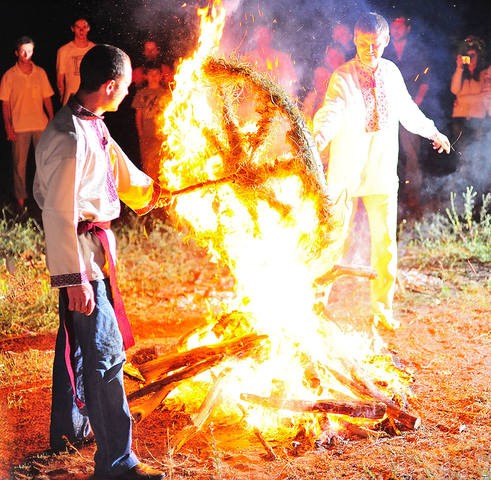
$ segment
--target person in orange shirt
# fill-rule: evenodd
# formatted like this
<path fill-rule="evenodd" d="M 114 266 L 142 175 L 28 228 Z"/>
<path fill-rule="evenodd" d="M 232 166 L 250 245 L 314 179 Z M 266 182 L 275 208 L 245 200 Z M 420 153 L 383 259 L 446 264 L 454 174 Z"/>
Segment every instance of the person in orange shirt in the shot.
<path fill-rule="evenodd" d="M 7 140 L 12 143 L 13 174 L 14 194 L 19 210 L 23 211 L 28 195 L 26 175 L 28 155 L 31 144 L 35 147 L 48 122 L 53 116 L 52 97 L 54 93 L 44 69 L 34 64 L 32 59 L 35 45 L 31 37 L 23 36 L 16 43 L 15 54 L 17 58 L 16 64 L 3 75 L 0 85 L 0 99 L 2 103 L 2 111 Z"/>
<path fill-rule="evenodd" d="M 323 103 L 330 79 L 334 71 L 347 60 L 344 49 L 340 44 L 332 43 L 326 46 L 323 63 L 314 70 L 314 75 L 313 88 L 306 96 L 303 103 L 303 111 L 307 121 L 311 122 L 314 115 Z"/>

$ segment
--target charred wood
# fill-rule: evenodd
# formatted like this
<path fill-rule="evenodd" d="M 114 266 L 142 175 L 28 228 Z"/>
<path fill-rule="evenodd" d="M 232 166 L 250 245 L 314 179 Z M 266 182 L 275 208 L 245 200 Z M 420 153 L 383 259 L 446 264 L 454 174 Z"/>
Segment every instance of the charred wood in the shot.
<path fill-rule="evenodd" d="M 356 380 L 349 378 L 343 374 L 331 368 L 328 369 L 331 373 L 339 382 L 367 400 L 376 400 L 382 402 L 386 405 L 386 414 L 390 417 L 396 420 L 408 429 L 417 429 L 421 424 L 421 419 L 404 411 L 391 400 L 386 397 L 383 393 L 377 390 L 371 389 L 359 378 Z"/>
<path fill-rule="evenodd" d="M 139 370 L 147 382 L 156 382 L 164 378 L 170 373 L 179 369 L 197 364 L 207 359 L 218 355 L 225 356 L 239 356 L 247 354 L 256 347 L 260 345 L 268 336 L 262 335 L 251 334 L 240 338 L 230 340 L 217 344 L 199 347 L 183 352 L 171 353 L 149 361 L 139 366 Z"/>
<path fill-rule="evenodd" d="M 248 402 L 258 404 L 265 407 L 279 409 L 284 409 L 299 412 L 328 413 L 353 417 L 375 419 L 380 419 L 384 417 L 386 413 L 386 405 L 382 402 L 336 401 L 338 400 L 318 400 L 314 401 L 300 400 L 294 400 L 272 397 L 263 397 L 252 394 L 241 394 L 241 399 Z"/>

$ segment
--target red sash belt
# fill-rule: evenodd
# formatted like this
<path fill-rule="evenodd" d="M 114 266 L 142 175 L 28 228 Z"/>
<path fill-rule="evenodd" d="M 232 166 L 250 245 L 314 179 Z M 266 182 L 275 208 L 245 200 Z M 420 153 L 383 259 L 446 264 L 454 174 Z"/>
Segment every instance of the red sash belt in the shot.
<path fill-rule="evenodd" d="M 92 232 L 100 240 L 104 250 L 106 260 L 109 266 L 109 277 L 115 315 L 122 335 L 124 348 L 127 349 L 135 344 L 130 325 L 116 280 L 116 272 L 115 263 L 111 253 L 107 232 L 110 227 L 110 222 L 91 222 L 85 221 L 78 224 L 77 232 L 79 235 L 88 232 Z M 71 361 L 71 342 L 73 333 L 70 331 L 65 321 L 64 326 L 66 339 L 65 350 L 65 361 L 76 404 L 80 408 L 84 408 L 84 402 L 77 396 L 76 381 L 73 368 Z"/>
<path fill-rule="evenodd" d="M 122 336 L 125 350 L 129 348 L 135 344 L 130 324 L 126 314 L 122 298 L 116 280 L 116 268 L 114 259 L 111 253 L 107 232 L 110 228 L 110 222 L 93 222 L 85 221 L 78 224 L 77 232 L 79 235 L 87 232 L 91 232 L 100 240 L 104 250 L 106 260 L 109 266 L 109 277 L 113 301 L 113 305 L 115 313 Z"/>

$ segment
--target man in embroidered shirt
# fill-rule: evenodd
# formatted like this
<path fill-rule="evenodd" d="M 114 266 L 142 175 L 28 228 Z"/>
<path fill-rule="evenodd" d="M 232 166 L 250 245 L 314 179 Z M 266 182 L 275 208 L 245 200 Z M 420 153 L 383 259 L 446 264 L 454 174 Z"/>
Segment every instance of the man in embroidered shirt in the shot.
<path fill-rule="evenodd" d="M 393 315 L 393 297 L 395 289 L 397 262 L 397 193 L 398 185 L 397 170 L 399 121 L 407 130 L 432 140 L 434 148 L 439 152 L 450 151 L 449 141 L 419 109 L 410 97 L 399 69 L 391 62 L 380 57 L 389 42 L 389 27 L 385 19 L 376 13 L 371 12 L 360 17 L 355 26 L 354 35 L 357 56 L 337 69 L 331 78 L 323 106 L 319 109 L 314 118 L 314 137 L 320 152 L 329 146 L 327 165 L 327 182 L 333 196 L 341 201 L 347 199 L 343 230 L 339 236 L 339 244 L 332 247 L 341 254 L 349 225 L 353 199 L 362 198 L 368 217 L 371 239 L 371 263 L 377 274 L 371 285 L 371 308 L 375 325 L 380 324 L 388 328 L 396 328 L 398 324 Z"/>
<path fill-rule="evenodd" d="M 161 479 L 163 475 L 138 461 L 131 448 L 131 419 L 123 383 L 124 348 L 134 343 L 114 277 L 115 242 L 109 223 L 120 215 L 120 199 L 138 214 L 148 213 L 157 203 L 162 190 L 151 178 L 136 168 L 111 137 L 101 117 L 107 111 L 115 111 L 128 92 L 132 72 L 129 57 L 120 49 L 107 45 L 96 45 L 86 54 L 80 65 L 81 81 L 80 89 L 56 115 L 44 132 L 36 150 L 35 198 L 41 208 L 46 241 L 46 255 L 52 286 L 59 287 L 59 304 L 60 326 L 57 337 L 54 360 L 50 443 L 54 450 L 64 450 L 66 438 L 72 445 L 84 440 L 92 429 L 96 440 L 95 469 L 96 478 L 139 479 Z"/>

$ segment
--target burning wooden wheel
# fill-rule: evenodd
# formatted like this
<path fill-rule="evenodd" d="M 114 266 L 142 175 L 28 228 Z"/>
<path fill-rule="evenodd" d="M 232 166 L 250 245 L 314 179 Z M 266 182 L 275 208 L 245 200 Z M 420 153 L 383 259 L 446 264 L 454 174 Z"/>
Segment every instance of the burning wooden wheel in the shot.
<path fill-rule="evenodd" d="M 296 174 L 302 179 L 305 194 L 315 198 L 321 222 L 325 227 L 329 225 L 331 204 L 328 195 L 322 166 L 317 149 L 299 110 L 282 89 L 266 76 L 254 70 L 247 64 L 221 59 L 210 58 L 202 65 L 202 71 L 206 78 L 207 101 L 214 106 L 213 121 L 202 127 L 202 132 L 206 144 L 202 148 L 202 154 L 205 159 L 203 166 L 220 158 L 220 169 L 215 165 L 210 168 L 184 173 L 177 165 L 173 173 L 179 178 L 179 189 L 170 189 L 173 196 L 198 189 L 228 183 L 238 194 L 253 216 L 256 200 L 263 200 L 283 214 L 291 210 L 287 202 L 282 201 L 268 183 L 271 179 Z"/>
<path fill-rule="evenodd" d="M 306 189 L 320 196 L 320 209 L 324 217 L 328 218 L 330 205 L 322 165 L 315 145 L 297 106 L 293 103 L 282 89 L 266 76 L 253 69 L 248 65 L 219 59 L 210 58 L 202 67 L 221 100 L 222 126 L 229 146 L 225 161 L 229 170 L 237 173 L 237 180 L 242 188 L 248 183 L 257 179 L 256 184 L 262 184 L 265 178 L 296 172 L 301 175 Z"/>

